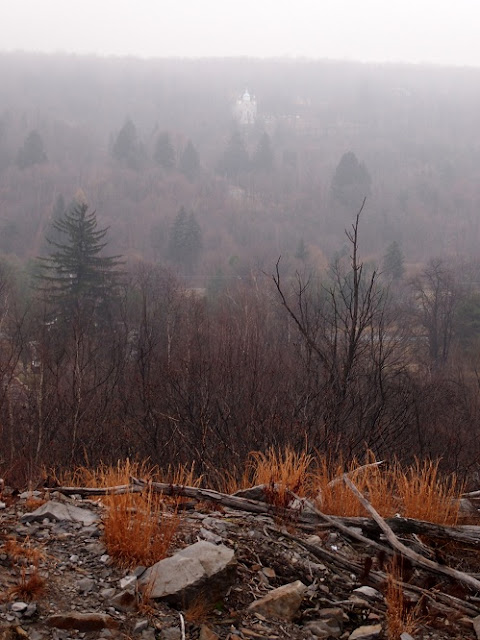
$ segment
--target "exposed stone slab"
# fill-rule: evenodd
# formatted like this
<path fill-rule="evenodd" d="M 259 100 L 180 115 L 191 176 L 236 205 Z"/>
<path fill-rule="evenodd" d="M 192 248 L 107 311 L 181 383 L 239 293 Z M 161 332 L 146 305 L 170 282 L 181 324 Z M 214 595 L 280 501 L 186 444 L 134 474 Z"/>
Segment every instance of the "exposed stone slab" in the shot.
<path fill-rule="evenodd" d="M 31 513 L 24 514 L 21 518 L 21 522 L 27 522 L 40 521 L 47 519 L 58 521 L 68 521 L 81 523 L 85 526 L 90 526 L 99 520 L 99 516 L 88 509 L 84 509 L 76 506 L 51 500 L 45 503 Z"/>
<path fill-rule="evenodd" d="M 256 612 L 268 617 L 274 617 L 289 621 L 293 619 L 299 608 L 305 592 L 307 588 L 299 579 L 297 581 L 287 584 L 273 590 L 265 596 L 255 601 L 249 605 L 248 609 Z"/>
<path fill-rule="evenodd" d="M 200 541 L 161 561 L 146 570 L 139 580 L 139 586 L 148 589 L 150 597 L 156 599 L 165 598 L 187 600 L 193 595 L 195 591 L 207 586 L 210 593 L 225 590 L 232 580 L 236 564 L 233 551 L 224 545 L 216 545 L 206 541 Z"/>

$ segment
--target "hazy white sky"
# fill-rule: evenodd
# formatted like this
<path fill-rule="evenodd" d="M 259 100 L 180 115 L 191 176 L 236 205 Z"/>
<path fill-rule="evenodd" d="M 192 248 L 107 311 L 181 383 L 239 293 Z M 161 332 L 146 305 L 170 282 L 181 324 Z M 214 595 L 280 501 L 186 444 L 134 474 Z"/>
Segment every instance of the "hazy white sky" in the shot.
<path fill-rule="evenodd" d="M 143 57 L 172 56 L 290 56 L 377 61 L 398 61 L 480 66 L 480 0 L 170 0 L 0 0 L 0 50 L 57 51 L 121 55 L 130 54 Z"/>

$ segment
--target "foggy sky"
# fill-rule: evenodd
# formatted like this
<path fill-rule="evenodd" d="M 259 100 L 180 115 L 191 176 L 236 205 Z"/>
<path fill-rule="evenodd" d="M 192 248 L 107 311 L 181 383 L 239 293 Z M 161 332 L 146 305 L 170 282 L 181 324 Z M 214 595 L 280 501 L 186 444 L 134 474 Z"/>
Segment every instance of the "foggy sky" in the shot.
<path fill-rule="evenodd" d="M 480 39 L 478 35 L 480 3 L 476 0 L 266 0 L 2 0 L 0 16 L 0 51 L 12 50 L 132 55 L 141 57 L 256 56 L 264 57 L 291 56 L 369 61 L 393 61 L 480 66 Z"/>

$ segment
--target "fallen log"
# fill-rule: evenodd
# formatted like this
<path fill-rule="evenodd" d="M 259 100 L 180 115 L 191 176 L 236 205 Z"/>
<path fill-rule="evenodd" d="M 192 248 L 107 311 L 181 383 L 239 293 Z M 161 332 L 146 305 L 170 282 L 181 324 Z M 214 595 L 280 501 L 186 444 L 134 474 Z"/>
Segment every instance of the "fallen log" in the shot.
<path fill-rule="evenodd" d="M 411 560 L 413 564 L 420 566 L 433 572 L 440 575 L 445 575 L 458 581 L 480 592 L 480 581 L 466 573 L 437 563 L 430 559 L 426 558 L 409 548 L 400 541 L 395 534 L 392 529 L 363 495 L 348 477 L 344 475 L 344 482 L 348 486 L 358 499 L 362 505 L 372 516 L 384 534 L 391 546 L 401 554 Z"/>
<path fill-rule="evenodd" d="M 56 491 L 68 495 L 93 496 L 114 495 L 131 492 L 141 492 L 151 487 L 153 491 L 169 496 L 188 497 L 198 501 L 212 502 L 236 510 L 283 518 L 292 522 L 305 529 L 314 529 L 320 526 L 336 526 L 340 524 L 348 528 L 359 528 L 367 535 L 378 538 L 382 531 L 377 522 L 367 517 L 351 517 L 329 516 L 315 509 L 311 510 L 291 509 L 280 507 L 263 502 L 226 494 L 209 489 L 164 483 L 148 482 L 132 477 L 130 485 L 121 485 L 104 488 L 78 487 L 56 487 L 45 490 L 52 492 Z M 480 548 L 480 526 L 468 525 L 449 526 L 403 517 L 386 518 L 385 521 L 395 534 L 414 534 L 427 536 L 436 539 L 449 540 L 473 548 Z"/>

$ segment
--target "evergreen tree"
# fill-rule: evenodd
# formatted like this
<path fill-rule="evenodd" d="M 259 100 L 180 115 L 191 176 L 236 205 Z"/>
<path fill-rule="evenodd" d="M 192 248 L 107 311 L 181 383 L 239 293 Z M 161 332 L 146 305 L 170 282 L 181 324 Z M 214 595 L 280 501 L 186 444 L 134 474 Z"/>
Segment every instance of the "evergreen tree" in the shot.
<path fill-rule="evenodd" d="M 296 250 L 295 257 L 296 258 L 304 262 L 308 259 L 308 257 L 309 253 L 303 237 L 302 237 L 299 242 Z"/>
<path fill-rule="evenodd" d="M 115 159 L 123 165 L 131 169 L 136 170 L 140 169 L 143 163 L 144 157 L 144 153 L 141 145 L 139 142 L 135 125 L 130 118 L 128 118 L 115 139 L 112 149 L 112 154 Z"/>
<path fill-rule="evenodd" d="M 249 167 L 249 158 L 245 146 L 243 138 L 238 131 L 234 131 L 220 160 L 218 166 L 218 172 L 222 175 L 229 178 L 236 178 L 242 172 L 248 171 Z"/>
<path fill-rule="evenodd" d="M 170 231 L 168 254 L 171 260 L 179 266 L 183 267 L 186 272 L 190 275 L 193 273 L 198 261 L 202 245 L 201 229 L 193 213 L 188 214 L 184 207 L 181 208 L 175 219 Z"/>
<path fill-rule="evenodd" d="M 53 222 L 53 229 L 61 235 L 63 242 L 46 238 L 53 250 L 47 258 L 39 258 L 37 277 L 40 283 L 38 289 L 46 293 L 47 300 L 56 308 L 56 314 L 67 320 L 72 320 L 83 312 L 99 317 L 104 313 L 109 302 L 114 298 L 118 281 L 118 267 L 121 263 L 119 256 L 104 256 L 100 255 L 107 244 L 104 240 L 108 229 L 97 229 L 96 211 L 88 212 L 88 205 L 78 203 L 64 212 L 62 216 Z"/>
<path fill-rule="evenodd" d="M 174 168 L 175 164 L 175 152 L 169 136 L 168 132 L 159 133 L 156 143 L 154 154 L 154 161 L 163 168 L 167 170 Z"/>
<path fill-rule="evenodd" d="M 360 206 L 364 198 L 370 195 L 371 189 L 371 178 L 364 164 L 360 163 L 354 153 L 351 151 L 343 155 L 337 167 L 332 180 L 331 191 L 334 200 L 349 208 L 354 208 Z"/>
<path fill-rule="evenodd" d="M 197 176 L 199 172 L 200 166 L 199 154 L 190 140 L 189 140 L 184 150 L 180 159 L 179 168 L 182 173 L 186 176 L 189 181 L 194 181 Z"/>
<path fill-rule="evenodd" d="M 388 247 L 383 260 L 383 273 L 388 277 L 394 280 L 400 280 L 404 274 L 404 256 L 398 243 L 394 240 Z"/>
<path fill-rule="evenodd" d="M 26 138 L 22 147 L 18 153 L 17 162 L 18 166 L 22 169 L 46 162 L 47 160 L 47 156 L 44 147 L 43 140 L 40 135 L 36 130 L 32 130 Z"/>
<path fill-rule="evenodd" d="M 254 155 L 252 164 L 255 169 L 261 171 L 270 172 L 273 170 L 274 162 L 274 156 L 269 135 L 265 131 L 260 140 Z"/>

